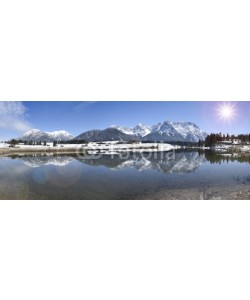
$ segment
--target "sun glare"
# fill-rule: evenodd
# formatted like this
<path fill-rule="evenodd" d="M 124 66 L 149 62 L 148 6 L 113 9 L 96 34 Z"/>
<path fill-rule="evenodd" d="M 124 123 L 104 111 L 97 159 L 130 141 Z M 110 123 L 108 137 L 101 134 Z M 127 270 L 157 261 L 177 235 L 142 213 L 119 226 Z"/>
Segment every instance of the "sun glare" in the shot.
<path fill-rule="evenodd" d="M 228 121 L 234 120 L 237 115 L 236 110 L 236 109 L 234 105 L 230 103 L 223 103 L 218 109 L 218 114 L 219 120 Z"/>

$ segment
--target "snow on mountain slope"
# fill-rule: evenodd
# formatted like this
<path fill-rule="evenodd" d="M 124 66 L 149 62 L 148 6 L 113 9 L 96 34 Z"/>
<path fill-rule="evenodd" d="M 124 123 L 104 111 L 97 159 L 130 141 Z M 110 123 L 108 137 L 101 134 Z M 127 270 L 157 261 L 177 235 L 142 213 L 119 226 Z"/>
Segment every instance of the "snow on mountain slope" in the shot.
<path fill-rule="evenodd" d="M 151 141 L 174 142 L 197 142 L 200 140 L 205 140 L 207 134 L 202 130 L 195 124 L 190 122 L 174 122 L 166 121 L 152 126 L 145 125 L 140 123 L 133 128 L 120 126 L 121 125 L 114 125 L 110 128 L 107 128 L 103 130 L 92 130 L 83 133 L 77 136 L 76 139 L 85 139 L 88 141 L 108 141 L 106 140 L 115 141 L 115 140 L 122 141 L 129 141 L 134 140 Z M 32 129 L 19 138 L 23 140 L 44 141 L 53 141 L 68 140 L 73 139 L 73 136 L 64 130 L 51 132 L 44 132 L 40 130 L 36 129 Z"/>
<path fill-rule="evenodd" d="M 121 126 L 119 125 L 113 125 L 109 127 L 114 128 L 120 131 L 125 134 L 129 135 L 133 135 L 133 128 Z"/>
<path fill-rule="evenodd" d="M 126 127 L 117 125 L 113 125 L 110 127 L 115 128 L 126 134 L 131 135 L 135 135 L 139 137 L 142 137 L 150 133 L 152 129 L 152 127 L 139 123 L 139 124 L 132 128 L 130 127 Z"/>
<path fill-rule="evenodd" d="M 206 138 L 207 134 L 199 128 L 196 124 L 189 122 L 174 122 L 167 121 L 151 126 L 140 124 L 140 123 L 133 128 L 120 126 L 118 125 L 113 125 L 112 127 L 117 129 L 126 134 L 133 135 L 140 137 L 145 141 L 178 141 L 197 142 Z"/>
<path fill-rule="evenodd" d="M 19 138 L 19 139 L 26 140 L 31 140 L 38 141 L 43 140 L 48 138 L 48 135 L 44 132 L 40 131 L 42 130 L 37 129 L 34 129 L 30 130 L 25 133 L 20 137 Z"/>
<path fill-rule="evenodd" d="M 148 126 L 140 123 L 134 127 L 133 130 L 133 131 L 136 136 L 140 136 L 141 137 L 145 136 L 151 132 L 152 128 L 151 126 Z"/>
<path fill-rule="evenodd" d="M 160 123 L 152 127 L 152 129 L 151 133 L 145 136 L 144 135 L 144 140 L 155 141 L 174 141 L 197 142 L 200 140 L 205 140 L 207 134 L 202 130 L 195 124 L 190 122 L 174 122 L 166 121 L 162 123 Z"/>
<path fill-rule="evenodd" d="M 44 132 L 38 129 L 32 129 L 23 134 L 19 139 L 24 140 L 31 141 L 29 140 L 38 141 L 48 141 L 65 140 L 69 140 L 73 138 L 73 136 L 67 132 L 63 130 L 61 131 L 48 132 Z"/>
<path fill-rule="evenodd" d="M 172 126 L 174 127 L 176 131 L 184 137 L 184 139 L 191 139 L 194 141 L 198 141 L 199 139 L 204 140 L 206 137 L 208 135 L 195 124 L 190 122 L 172 122 Z"/>
<path fill-rule="evenodd" d="M 85 140 L 89 142 L 102 141 L 132 141 L 136 139 L 138 139 L 133 135 L 129 135 L 117 129 L 112 127 L 113 128 L 109 128 L 102 130 L 91 130 L 83 133 L 76 137 L 74 138 L 77 140 Z"/>
<path fill-rule="evenodd" d="M 56 140 L 69 140 L 73 138 L 73 135 L 72 135 L 66 131 L 64 130 L 59 130 L 61 131 L 47 132 L 46 132 L 50 137 Z"/>

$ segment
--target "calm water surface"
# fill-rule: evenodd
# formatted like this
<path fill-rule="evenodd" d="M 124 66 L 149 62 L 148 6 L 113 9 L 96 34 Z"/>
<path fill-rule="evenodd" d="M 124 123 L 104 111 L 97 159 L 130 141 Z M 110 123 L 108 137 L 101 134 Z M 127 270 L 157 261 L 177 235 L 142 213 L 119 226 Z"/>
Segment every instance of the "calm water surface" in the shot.
<path fill-rule="evenodd" d="M 250 157 L 228 157 L 209 152 L 185 151 L 180 151 L 175 153 L 133 154 L 126 154 L 121 157 L 117 155 L 103 155 L 100 159 L 96 156 L 89 157 L 68 155 L 63 156 L 51 155 L 36 155 L 4 157 L 0 157 L 0 199 L 151 199 L 212 199 L 243 198 L 250 199 Z"/>

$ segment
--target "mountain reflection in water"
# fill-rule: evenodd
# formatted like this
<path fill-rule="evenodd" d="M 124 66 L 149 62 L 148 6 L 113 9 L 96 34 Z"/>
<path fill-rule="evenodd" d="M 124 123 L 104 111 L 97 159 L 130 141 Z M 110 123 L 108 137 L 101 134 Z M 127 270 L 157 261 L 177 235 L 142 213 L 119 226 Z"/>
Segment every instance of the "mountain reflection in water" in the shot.
<path fill-rule="evenodd" d="M 149 169 L 159 171 L 165 173 L 187 173 L 192 172 L 198 168 L 201 165 L 206 162 L 205 157 L 197 152 L 175 153 L 166 153 L 162 152 L 164 153 L 132 154 L 125 158 L 122 158 L 115 154 L 112 159 L 106 155 L 99 159 L 95 159 L 85 160 L 83 156 L 81 161 L 86 164 L 94 166 L 103 166 L 114 169 L 118 169 L 133 168 L 141 171 Z"/>
<path fill-rule="evenodd" d="M 116 154 L 110 155 L 106 154 L 99 156 L 95 155 L 89 156 L 65 155 L 64 156 L 56 155 L 37 155 L 19 156 L 13 157 L 21 160 L 26 165 L 33 168 L 45 165 L 66 166 L 74 161 L 78 161 L 84 164 L 92 166 L 103 166 L 112 169 L 121 170 L 127 168 L 133 168 L 141 171 L 149 169 L 153 170 L 157 170 L 164 173 L 189 173 L 193 172 L 202 165 L 208 162 L 213 164 L 238 161 L 239 162 L 246 162 L 250 163 L 250 156 L 229 156 L 219 155 L 213 152 L 209 151 L 204 152 L 200 151 L 177 151 L 175 152 L 147 153 L 129 153 L 120 155 Z"/>
<path fill-rule="evenodd" d="M 182 152 L 142 153 L 136 153 L 124 155 L 120 155 L 116 154 L 112 155 L 92 156 L 72 156 L 34 155 L 12 157 L 20 159 L 28 167 L 36 168 L 45 165 L 66 166 L 74 161 L 78 161 L 84 164 L 92 166 L 103 166 L 112 169 L 121 170 L 127 168 L 133 168 L 141 171 L 149 169 L 156 170 L 165 173 L 188 173 L 193 171 L 206 162 L 205 154 L 200 154 L 197 152 L 194 151 L 190 152 Z"/>
<path fill-rule="evenodd" d="M 92 156 L 43 154 L 25 155 L 21 154 L 0 158 L 0 199 L 7 199 L 137 199 L 250 199 L 250 158 L 248 154 L 241 156 L 235 154 L 231 156 L 216 154 L 215 152 L 190 150 L 179 150 L 174 152 L 142 153 L 105 154 Z"/>

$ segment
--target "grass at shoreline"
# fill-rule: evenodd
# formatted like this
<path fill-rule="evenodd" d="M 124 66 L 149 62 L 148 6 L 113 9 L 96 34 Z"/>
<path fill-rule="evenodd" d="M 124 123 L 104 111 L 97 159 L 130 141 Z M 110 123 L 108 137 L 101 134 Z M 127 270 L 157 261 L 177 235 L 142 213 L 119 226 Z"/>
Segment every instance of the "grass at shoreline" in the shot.
<path fill-rule="evenodd" d="M 0 148 L 0 155 L 2 156 L 6 156 L 10 154 L 19 154 L 23 153 L 27 154 L 42 153 L 52 153 L 69 154 L 69 153 L 73 154 L 81 152 L 84 152 L 83 149 L 75 148 L 77 147 L 63 148 L 55 148 L 50 147 L 46 148 L 29 148 L 31 149 L 23 148 Z"/>

